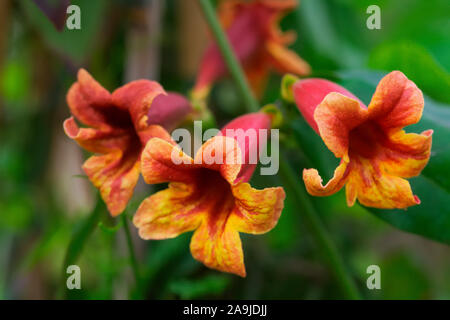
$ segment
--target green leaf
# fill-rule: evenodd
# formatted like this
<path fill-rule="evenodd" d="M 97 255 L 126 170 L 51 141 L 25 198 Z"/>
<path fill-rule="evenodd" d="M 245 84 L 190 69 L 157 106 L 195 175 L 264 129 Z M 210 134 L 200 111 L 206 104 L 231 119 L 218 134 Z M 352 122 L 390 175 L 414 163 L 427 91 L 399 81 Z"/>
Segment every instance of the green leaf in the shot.
<path fill-rule="evenodd" d="M 427 299 L 431 298 L 431 288 L 429 278 L 422 268 L 405 252 L 398 252 L 384 259 L 380 265 L 382 269 L 382 290 L 374 290 L 377 291 L 381 291 L 382 297 L 384 299 L 410 299 L 414 300 L 419 299 Z M 410 280 L 414 278 L 414 282 Z"/>
<path fill-rule="evenodd" d="M 425 106 L 421 121 L 417 124 L 404 128 L 408 132 L 419 132 L 429 129 L 434 129 L 432 151 L 429 163 L 420 176 L 409 180 L 414 193 L 421 199 L 421 204 L 404 210 L 383 210 L 371 208 L 366 208 L 371 212 L 385 221 L 402 230 L 421 235 L 431 239 L 450 244 L 450 188 L 450 152 L 450 110 L 449 106 L 437 103 L 425 96 Z M 384 74 L 368 72 L 339 72 L 340 83 L 368 104 L 378 82 Z"/>
<path fill-rule="evenodd" d="M 66 267 L 75 263 L 79 257 L 87 241 L 92 233 L 98 225 L 100 220 L 102 219 L 102 214 L 106 213 L 106 207 L 102 200 L 98 197 L 96 206 L 92 212 L 79 226 L 75 231 L 70 241 L 66 254 L 63 267 L 65 272 Z"/>
<path fill-rule="evenodd" d="M 307 0 L 300 3 L 295 12 L 298 26 L 296 30 L 301 40 L 296 42 L 293 47 L 307 61 L 311 64 L 314 73 L 325 70 L 336 69 L 337 66 L 348 68 L 355 68 L 363 65 L 365 60 L 364 51 L 360 50 L 346 37 L 342 35 L 341 23 L 340 19 L 344 18 L 347 25 L 351 26 L 355 26 L 354 15 L 338 15 L 337 8 L 336 4 L 332 1 L 320 0 Z M 355 39 L 362 39 L 363 32 L 363 28 L 358 28 L 350 27 L 352 32 L 351 36 Z M 289 20 L 288 17 L 283 20 Z"/>
<path fill-rule="evenodd" d="M 105 10 L 105 0 L 99 0 L 94 1 L 88 0 L 81 0 L 73 1 L 72 4 L 80 6 L 81 15 L 81 30 L 70 30 L 65 27 L 61 32 L 57 31 L 51 22 L 39 8 L 31 0 L 19 1 L 28 19 L 32 25 L 41 35 L 51 48 L 78 63 L 82 63 L 89 53 L 92 47 L 96 44 L 95 39 L 97 39 L 102 29 L 102 17 L 104 17 L 103 11 Z"/>
<path fill-rule="evenodd" d="M 369 65 L 371 68 L 388 71 L 393 70 L 401 70 L 410 79 L 416 83 L 425 93 L 435 99 L 443 102 L 450 103 L 450 75 L 434 58 L 426 49 L 414 43 L 405 42 L 390 44 L 384 44 L 375 49 L 372 53 L 369 59 Z"/>

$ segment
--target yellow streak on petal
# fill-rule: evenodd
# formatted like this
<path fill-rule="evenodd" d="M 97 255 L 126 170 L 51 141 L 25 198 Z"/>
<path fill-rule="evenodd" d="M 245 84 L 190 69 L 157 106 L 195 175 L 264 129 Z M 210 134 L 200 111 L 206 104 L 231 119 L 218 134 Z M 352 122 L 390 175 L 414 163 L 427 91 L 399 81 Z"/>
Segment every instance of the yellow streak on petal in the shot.
<path fill-rule="evenodd" d="M 97 187 L 112 216 L 116 216 L 122 213 L 131 197 L 139 176 L 139 166 L 138 155 L 129 155 L 124 159 L 121 150 L 103 155 L 90 157 L 83 165 L 83 169 L 95 187 Z"/>
<path fill-rule="evenodd" d="M 233 273 L 242 277 L 246 277 L 246 274 L 243 257 L 242 245 L 238 231 L 235 230 L 231 224 L 225 223 L 221 232 L 211 234 L 205 220 L 195 232 L 191 240 L 190 247 L 193 257 L 197 260 L 203 263 L 208 267 L 224 272 Z"/>
<path fill-rule="evenodd" d="M 185 232 L 195 230 L 201 223 L 203 213 L 195 211 L 199 204 L 199 198 L 194 196 L 195 190 L 194 186 L 181 183 L 170 183 L 168 189 L 159 192 L 149 197 L 142 202 L 133 220 L 134 225 L 138 228 L 140 237 L 144 239 L 164 239 L 173 238 Z"/>
<path fill-rule="evenodd" d="M 381 172 L 377 162 L 361 158 L 358 159 L 352 159 L 352 169 L 348 181 L 347 187 L 354 188 L 347 193 L 351 194 L 356 191 L 356 196 L 360 203 L 366 206 L 385 209 L 404 208 L 419 204 L 420 200 L 413 194 L 410 185 L 408 181 L 399 177 L 386 174 Z M 352 198 L 348 199 L 350 203 Z"/>
<path fill-rule="evenodd" d="M 241 232 L 253 234 L 263 234 L 273 229 L 276 225 L 281 214 L 284 204 L 285 194 L 283 188 L 268 188 L 261 190 L 254 189 L 247 183 L 240 183 L 232 187 L 232 191 L 236 202 L 236 207 L 228 222 L 235 227 L 235 229 Z"/>
<path fill-rule="evenodd" d="M 380 160 L 380 164 L 383 170 L 388 174 L 406 178 L 413 177 L 419 175 L 428 162 L 430 157 L 432 142 L 432 130 L 428 130 L 420 134 L 410 133 L 409 134 L 402 130 L 389 134 L 389 142 L 395 146 L 384 150 L 384 155 Z"/>

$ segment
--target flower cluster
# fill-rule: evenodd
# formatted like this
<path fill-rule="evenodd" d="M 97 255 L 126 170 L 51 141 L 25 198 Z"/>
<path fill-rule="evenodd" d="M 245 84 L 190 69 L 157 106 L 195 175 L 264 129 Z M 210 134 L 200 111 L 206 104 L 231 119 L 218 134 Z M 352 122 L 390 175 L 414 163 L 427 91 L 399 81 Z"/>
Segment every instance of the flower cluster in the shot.
<path fill-rule="evenodd" d="M 193 257 L 210 268 L 242 276 L 246 275 L 240 233 L 257 234 L 266 233 L 275 227 L 283 209 L 285 194 L 281 186 L 255 190 L 249 183 L 257 164 L 249 161 L 250 155 L 267 142 L 258 135 L 245 136 L 248 130 L 272 130 L 276 118 L 265 109 L 259 112 L 242 115 L 224 126 L 218 134 L 205 142 L 192 158 L 185 153 L 172 138 L 169 132 L 188 119 L 192 110 L 190 101 L 179 94 L 166 92 L 158 82 L 146 80 L 133 81 L 110 93 L 91 77 L 87 71 L 81 69 L 78 73 L 78 80 L 68 91 L 67 100 L 72 116 L 63 123 L 67 135 L 85 149 L 95 154 L 82 165 L 89 178 L 98 189 L 112 217 L 124 212 L 141 173 L 147 184 L 169 183 L 167 189 L 152 194 L 141 203 L 133 219 L 141 238 L 155 240 L 172 238 L 186 232 L 193 231 L 190 247 Z M 419 175 L 429 160 L 432 140 L 432 129 L 418 134 L 405 132 L 403 128 L 420 120 L 424 104 L 422 93 L 412 81 L 399 71 L 394 71 L 384 77 L 379 84 L 368 107 L 343 87 L 324 79 L 297 79 L 288 87 L 283 87 L 282 94 L 296 103 L 301 114 L 330 150 L 340 161 L 332 179 L 324 185 L 316 169 L 305 169 L 302 176 L 307 190 L 312 196 L 328 196 L 345 187 L 348 206 L 352 206 L 358 200 L 362 205 L 380 208 L 405 208 L 421 203 L 413 193 L 407 178 Z M 246 2 L 230 0 L 223 2 L 219 8 L 219 14 L 230 42 L 256 93 L 261 92 L 270 69 L 302 76 L 309 74 L 310 66 L 286 46 L 294 40 L 292 33 L 282 34 L 278 28 L 279 18 L 297 4 L 292 0 L 257 0 Z M 193 99 L 205 99 L 214 82 L 225 75 L 227 69 L 217 45 L 213 43 L 206 49 L 194 89 Z"/>
<path fill-rule="evenodd" d="M 148 184 L 169 182 L 169 188 L 153 195 L 143 201 L 134 218 L 134 222 L 142 239 L 167 239 L 188 231 L 196 230 L 191 242 L 191 251 L 195 258 L 211 268 L 246 276 L 239 232 L 255 234 L 265 233 L 275 227 L 281 213 L 285 196 L 282 188 L 269 188 L 258 191 L 248 184 L 256 165 L 248 162 L 249 152 L 259 146 L 259 135 L 248 143 L 236 136 L 227 136 L 228 132 L 241 132 L 232 129 L 241 129 L 244 135 L 248 129 L 259 130 L 270 130 L 272 118 L 264 112 L 248 114 L 234 120 L 224 127 L 220 134 L 207 141 L 197 153 L 194 160 L 180 150 L 167 131 L 184 119 L 191 109 L 187 100 L 175 94 L 167 94 L 157 82 L 144 80 L 134 81 L 116 90 L 111 94 L 98 83 L 84 69 L 78 72 L 78 81 L 68 90 L 67 101 L 73 116 L 63 123 L 66 134 L 87 150 L 99 154 L 88 159 L 82 166 L 88 177 L 99 190 L 111 214 L 115 216 L 123 212 L 132 195 L 140 173 Z M 219 152 L 223 161 L 209 161 L 207 157 L 218 157 Z M 183 161 L 173 161 L 172 154 L 178 154 Z M 75 121 L 74 117 L 88 127 L 80 128 Z"/>

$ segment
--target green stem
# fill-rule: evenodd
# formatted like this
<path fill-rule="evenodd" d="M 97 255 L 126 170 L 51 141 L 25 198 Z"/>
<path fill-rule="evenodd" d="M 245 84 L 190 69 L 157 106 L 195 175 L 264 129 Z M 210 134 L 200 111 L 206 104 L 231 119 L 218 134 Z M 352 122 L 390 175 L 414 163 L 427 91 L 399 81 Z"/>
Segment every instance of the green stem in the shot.
<path fill-rule="evenodd" d="M 130 232 L 127 218 L 126 213 L 122 213 L 121 216 L 122 221 L 125 232 L 126 240 L 129 252 L 129 256 L 131 263 L 136 283 L 136 285 L 139 289 L 140 283 L 140 276 L 139 269 L 135 253 L 132 239 L 131 234 Z"/>
<path fill-rule="evenodd" d="M 259 105 L 252 93 L 245 76 L 224 31 L 223 30 L 220 23 L 217 18 L 214 8 L 210 0 L 199 0 L 203 12 L 208 24 L 212 31 L 218 46 L 232 77 L 236 83 L 243 98 L 248 112 L 257 112 L 259 109 Z"/>
<path fill-rule="evenodd" d="M 308 224 L 315 240 L 323 252 L 325 258 L 333 271 L 338 282 L 349 299 L 361 299 L 358 291 L 351 277 L 348 273 L 340 256 L 336 248 L 327 233 L 302 185 L 298 181 L 297 176 L 288 163 L 284 160 L 280 158 L 280 170 L 282 175 L 295 197 L 306 221 Z M 210 0 L 198 0 L 201 6 L 205 17 L 215 37 L 222 55 L 229 69 L 232 76 L 245 100 L 248 113 L 258 111 L 259 107 L 258 103 L 252 94 L 242 69 L 217 18 L 213 7 Z"/>
<path fill-rule="evenodd" d="M 70 241 L 64 258 L 63 267 L 63 271 L 62 278 L 65 279 L 61 282 L 65 284 L 65 280 L 67 277 L 66 271 L 68 266 L 75 265 L 81 254 L 89 238 L 96 229 L 101 218 L 104 213 L 105 215 L 106 208 L 103 202 L 98 195 L 96 205 L 94 209 L 91 213 L 83 222 L 78 229 L 76 229 Z M 70 298 L 70 290 L 65 290 L 66 298 Z"/>
<path fill-rule="evenodd" d="M 64 274 L 65 274 L 67 266 L 75 264 L 82 252 L 87 241 L 90 236 L 94 231 L 98 224 L 103 213 L 106 209 L 104 204 L 102 200 L 98 197 L 96 205 L 92 212 L 85 221 L 81 224 L 80 228 L 75 231 L 71 239 L 65 256 L 64 263 Z"/>
<path fill-rule="evenodd" d="M 280 159 L 280 172 L 284 181 L 287 185 L 286 187 L 290 189 L 298 206 L 302 209 L 300 211 L 312 234 L 316 243 L 320 248 L 328 264 L 340 286 L 343 291 L 349 299 L 362 299 L 352 278 L 345 267 L 343 260 L 321 221 L 317 213 L 302 184 L 298 180 L 298 176 L 287 161 Z"/>

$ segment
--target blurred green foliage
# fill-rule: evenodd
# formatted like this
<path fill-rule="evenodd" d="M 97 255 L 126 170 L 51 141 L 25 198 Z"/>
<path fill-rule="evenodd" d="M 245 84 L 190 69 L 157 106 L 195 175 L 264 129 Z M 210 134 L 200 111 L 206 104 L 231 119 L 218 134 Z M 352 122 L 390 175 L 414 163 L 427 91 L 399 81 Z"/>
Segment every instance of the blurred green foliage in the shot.
<path fill-rule="evenodd" d="M 390 70 L 400 70 L 409 78 L 415 82 L 418 86 L 432 97 L 446 103 L 450 103 L 450 74 L 441 66 L 437 62 L 425 48 L 413 43 L 404 42 L 404 43 L 387 44 L 379 47 L 374 50 L 370 57 L 369 62 L 370 67 L 376 69 L 389 71 Z"/>
<path fill-rule="evenodd" d="M 93 50 L 94 45 L 102 33 L 103 25 L 102 27 L 103 20 L 101 17 L 108 13 L 108 8 L 106 5 L 106 1 L 102 0 L 91 1 L 89 0 L 75 0 L 70 3 L 78 5 L 81 9 L 82 19 L 82 26 L 81 30 L 70 30 L 65 28 L 61 31 L 56 30 L 54 26 L 39 8 L 32 2 L 32 1 L 29 0 L 25 1 L 20 1 L 29 24 L 38 32 L 42 35 L 44 41 L 56 52 L 62 55 L 62 57 L 78 64 L 84 62 L 87 57 Z"/>

